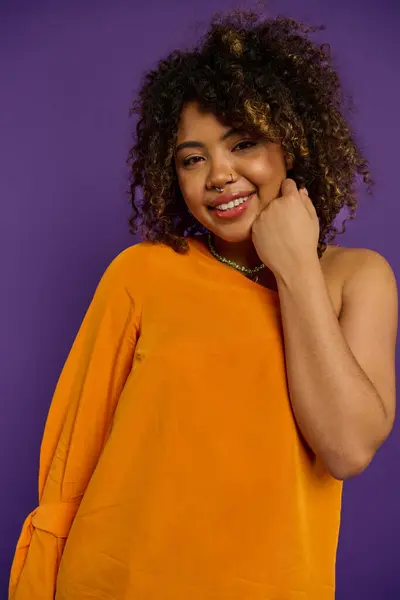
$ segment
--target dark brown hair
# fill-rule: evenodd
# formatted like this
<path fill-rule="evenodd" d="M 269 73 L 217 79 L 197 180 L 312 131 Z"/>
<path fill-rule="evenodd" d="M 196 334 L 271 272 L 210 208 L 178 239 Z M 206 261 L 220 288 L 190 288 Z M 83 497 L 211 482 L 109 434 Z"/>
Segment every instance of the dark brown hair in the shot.
<path fill-rule="evenodd" d="M 293 160 L 293 168 L 287 173 L 298 185 L 306 185 L 317 212 L 320 226 L 318 252 L 319 258 L 337 234 L 345 233 L 345 221 L 354 218 L 357 206 L 355 187 L 357 173 L 361 176 L 370 193 L 373 184 L 368 169 L 368 163 L 361 153 L 344 115 L 346 105 L 350 113 L 353 109 L 352 98 L 344 95 L 337 72 L 333 68 L 329 45 L 312 42 L 305 34 L 325 28 L 306 25 L 289 17 L 263 18 L 260 12 L 236 10 L 225 15 L 215 15 L 207 32 L 196 46 L 186 51 L 175 50 L 143 78 L 137 98 L 129 113 L 138 115 L 134 145 L 129 151 L 130 181 L 129 195 L 133 210 L 129 223 L 133 234 L 140 228 L 145 240 L 166 243 L 179 253 L 189 249 L 184 236 L 208 231 L 190 213 L 179 190 L 173 158 L 181 109 L 188 101 L 197 101 L 202 109 L 209 111 L 227 125 L 261 133 L 268 139 L 281 144 L 286 158 Z M 334 219 L 345 205 L 349 208 L 349 216 L 343 221 L 340 233 L 333 225 Z M 142 189 L 142 197 L 138 199 L 138 188 Z"/>

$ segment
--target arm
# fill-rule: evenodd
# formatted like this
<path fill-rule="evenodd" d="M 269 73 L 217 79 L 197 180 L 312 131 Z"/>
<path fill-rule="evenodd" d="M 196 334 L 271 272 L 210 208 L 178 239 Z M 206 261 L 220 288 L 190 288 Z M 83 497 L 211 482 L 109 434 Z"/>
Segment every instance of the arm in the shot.
<path fill-rule="evenodd" d="M 26 518 L 17 546 L 11 571 L 8 600 L 53 600 L 55 595 L 55 583 L 64 545 L 81 499 L 92 475 L 107 437 L 112 417 L 122 390 L 131 368 L 138 326 L 138 307 L 125 285 L 128 268 L 132 276 L 131 257 L 132 248 L 117 257 L 106 270 L 98 286 L 59 378 L 53 397 L 46 424 L 41 447 L 39 475 L 39 506 Z"/>
<path fill-rule="evenodd" d="M 395 367 L 394 360 L 396 340 L 398 303 L 396 282 L 390 266 L 382 256 L 372 251 L 361 250 L 359 267 L 344 285 L 342 310 L 339 321 L 334 312 L 318 258 L 312 265 L 305 265 L 304 270 L 277 280 L 281 308 L 289 391 L 295 417 L 302 433 L 315 454 L 320 455 L 333 476 L 339 479 L 345 479 L 359 473 L 369 464 L 378 448 L 390 433 L 395 415 Z"/>

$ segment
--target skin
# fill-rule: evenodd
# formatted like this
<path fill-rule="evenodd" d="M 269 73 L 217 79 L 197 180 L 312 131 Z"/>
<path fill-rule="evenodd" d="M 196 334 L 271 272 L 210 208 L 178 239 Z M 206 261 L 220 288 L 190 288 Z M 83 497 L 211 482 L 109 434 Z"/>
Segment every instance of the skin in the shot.
<path fill-rule="evenodd" d="M 305 264 L 302 269 L 288 274 L 278 284 L 278 288 L 265 282 L 266 287 L 273 287 L 279 292 L 285 343 L 285 352 L 291 400 L 297 422 L 310 448 L 322 458 L 331 474 L 338 479 L 346 479 L 360 473 L 371 461 L 375 453 L 390 433 L 394 422 L 396 389 L 394 360 L 397 330 L 398 294 L 394 273 L 385 258 L 372 250 L 328 247 L 321 260 Z M 214 234 L 214 243 L 220 254 L 245 266 L 253 267 L 260 262 L 252 241 L 252 226 L 262 208 L 260 197 L 264 207 L 279 197 L 288 169 L 281 146 L 240 133 L 222 139 L 229 129 L 211 114 L 200 111 L 196 103 L 184 107 L 179 124 L 177 146 L 185 142 L 201 142 L 201 147 L 184 148 L 175 153 L 175 165 L 181 191 L 188 208 L 198 221 Z M 245 213 L 235 221 L 221 220 L 206 207 L 219 193 L 212 189 L 213 185 L 225 188 L 225 192 L 256 190 Z"/>
<path fill-rule="evenodd" d="M 222 137 L 231 129 L 219 121 L 213 114 L 201 111 L 197 103 L 193 102 L 183 107 L 179 124 L 176 147 L 188 142 L 199 142 L 203 145 L 175 151 L 175 166 L 182 195 L 190 211 L 198 221 L 214 234 L 214 245 L 219 253 L 243 266 L 252 267 L 259 265 L 260 261 L 251 238 L 252 225 L 261 209 L 260 197 L 263 198 L 264 206 L 268 205 L 268 199 L 272 200 L 279 196 L 280 188 L 290 166 L 286 164 L 284 153 L 280 144 L 273 144 L 260 137 L 256 137 L 245 132 L 237 132 L 225 139 Z M 209 210 L 208 204 L 220 195 L 212 186 L 224 187 L 224 194 L 240 191 L 257 192 L 250 200 L 248 208 L 240 218 L 232 221 L 222 220 Z"/>

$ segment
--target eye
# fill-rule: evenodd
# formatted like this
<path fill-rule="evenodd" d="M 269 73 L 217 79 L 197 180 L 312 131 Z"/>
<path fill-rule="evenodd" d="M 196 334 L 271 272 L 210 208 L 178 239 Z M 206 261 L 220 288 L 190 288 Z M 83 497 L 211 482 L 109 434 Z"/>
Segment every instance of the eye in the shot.
<path fill-rule="evenodd" d="M 243 141 L 237 144 L 234 148 L 234 149 L 243 150 L 248 149 L 246 148 L 252 147 L 256 145 L 256 142 L 250 141 L 246 140 L 248 141 Z M 244 146 L 246 147 L 243 147 Z"/>
<path fill-rule="evenodd" d="M 184 160 L 183 163 L 184 167 L 189 166 L 198 162 L 199 161 L 195 159 L 202 159 L 202 157 L 200 156 L 193 156 Z"/>

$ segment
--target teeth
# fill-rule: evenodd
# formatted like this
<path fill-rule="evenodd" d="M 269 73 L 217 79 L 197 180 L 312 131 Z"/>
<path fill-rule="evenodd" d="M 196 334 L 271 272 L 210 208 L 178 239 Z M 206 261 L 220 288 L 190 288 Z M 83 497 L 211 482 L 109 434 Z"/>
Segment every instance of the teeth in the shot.
<path fill-rule="evenodd" d="M 238 206 L 246 201 L 249 197 L 250 196 L 247 196 L 242 198 L 231 201 L 228 203 L 217 206 L 215 207 L 219 210 L 223 210 L 223 211 L 231 209 L 234 207 Z"/>

